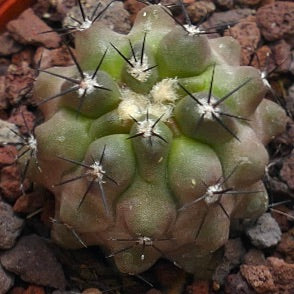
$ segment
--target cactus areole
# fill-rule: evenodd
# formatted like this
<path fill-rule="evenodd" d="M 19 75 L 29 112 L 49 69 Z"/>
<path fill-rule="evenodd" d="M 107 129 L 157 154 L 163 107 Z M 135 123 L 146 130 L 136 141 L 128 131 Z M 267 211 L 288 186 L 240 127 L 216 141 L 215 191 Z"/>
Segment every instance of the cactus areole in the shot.
<path fill-rule="evenodd" d="M 173 18 L 168 9 L 160 5 L 149 5 L 140 11 L 129 34 L 123 35 L 112 31 L 97 21 L 91 21 L 83 15 L 85 22 L 74 30 L 75 50 L 68 48 L 75 64 L 67 67 L 55 67 L 45 70 L 41 69 L 35 85 L 34 95 L 46 120 L 37 127 L 31 145 L 35 153 L 26 173 L 30 179 L 52 191 L 56 200 L 55 214 L 52 229 L 52 238 L 60 245 L 71 249 L 94 245 L 100 245 L 109 257 L 113 259 L 121 272 L 136 274 L 147 270 L 160 258 L 165 258 L 187 271 L 203 277 L 212 269 L 215 257 L 228 239 L 230 224 L 233 219 L 256 218 L 267 210 L 268 200 L 262 179 L 269 157 L 264 145 L 284 130 L 286 119 L 284 111 L 275 103 L 264 98 L 267 89 L 258 70 L 249 66 L 239 66 L 240 46 L 232 37 L 208 39 L 203 30 L 191 25 L 180 26 Z"/>

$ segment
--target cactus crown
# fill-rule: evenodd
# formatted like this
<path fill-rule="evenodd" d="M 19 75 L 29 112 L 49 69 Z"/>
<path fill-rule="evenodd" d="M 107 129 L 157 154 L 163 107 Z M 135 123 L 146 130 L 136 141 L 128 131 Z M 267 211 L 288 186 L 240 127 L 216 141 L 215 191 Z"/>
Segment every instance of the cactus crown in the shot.
<path fill-rule="evenodd" d="M 178 25 L 167 8 L 160 5 L 150 5 L 140 11 L 129 35 L 115 33 L 99 23 L 98 19 L 112 2 L 98 13 L 99 3 L 90 17 L 86 16 L 80 1 L 81 19 L 73 19 L 75 25 L 68 25 L 62 32 L 75 33 L 75 51 L 67 47 L 75 65 L 62 68 L 41 69 L 35 85 L 35 96 L 46 120 L 35 129 L 35 135 L 28 138 L 26 148 L 32 151 L 27 175 L 36 182 L 45 186 L 54 193 L 56 201 L 55 216 L 52 229 L 52 238 L 61 245 L 70 248 L 76 248 L 98 244 L 110 252 L 120 270 L 129 273 L 139 273 L 147 269 L 161 257 L 167 258 L 186 270 L 202 277 L 206 276 L 213 266 L 213 258 L 228 238 L 231 219 L 256 218 L 267 209 L 267 195 L 261 180 L 268 160 L 268 155 L 264 145 L 284 129 L 286 118 L 284 112 L 277 104 L 263 98 L 266 91 L 263 75 L 251 66 L 239 66 L 240 47 L 231 37 L 208 39 L 205 30 L 192 24 L 187 17 L 187 25 Z M 21 158 L 25 162 L 29 157 L 29 151 Z"/>

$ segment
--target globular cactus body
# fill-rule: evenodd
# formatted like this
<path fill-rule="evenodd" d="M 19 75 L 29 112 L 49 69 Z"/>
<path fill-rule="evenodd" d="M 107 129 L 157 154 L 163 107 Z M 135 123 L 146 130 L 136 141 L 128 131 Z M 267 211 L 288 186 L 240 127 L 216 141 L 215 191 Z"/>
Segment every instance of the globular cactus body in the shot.
<path fill-rule="evenodd" d="M 245 66 L 239 66 L 240 47 L 230 36 L 210 40 L 193 26 L 179 27 L 166 9 L 159 5 L 150 5 L 140 12 L 130 33 L 125 36 L 111 31 L 97 21 L 75 33 L 76 65 L 63 68 L 56 67 L 40 73 L 35 86 L 35 95 L 45 116 L 45 121 L 35 129 L 37 144 L 37 162 L 29 164 L 29 175 L 34 181 L 45 186 L 54 193 L 56 201 L 55 220 L 52 231 L 52 238 L 63 247 L 78 248 L 83 246 L 100 245 L 114 258 L 117 266 L 123 272 L 135 274 L 146 270 L 161 257 L 169 259 L 186 270 L 203 276 L 205 271 L 210 268 L 213 257 L 228 239 L 231 219 L 256 218 L 267 209 L 267 194 L 261 180 L 268 160 L 268 155 L 264 145 L 284 128 L 286 117 L 283 110 L 273 102 L 263 99 L 266 89 L 258 70 Z"/>

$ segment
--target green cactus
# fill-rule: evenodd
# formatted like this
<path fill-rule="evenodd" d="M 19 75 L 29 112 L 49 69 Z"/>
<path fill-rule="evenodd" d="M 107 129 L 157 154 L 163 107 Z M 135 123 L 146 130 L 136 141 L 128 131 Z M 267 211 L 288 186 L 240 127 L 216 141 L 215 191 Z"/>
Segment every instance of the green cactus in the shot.
<path fill-rule="evenodd" d="M 113 258 L 120 271 L 133 274 L 145 271 L 161 257 L 167 258 L 185 270 L 203 277 L 214 262 L 213 258 L 228 239 L 231 219 L 256 218 L 267 209 L 267 194 L 261 180 L 268 161 L 268 154 L 264 146 L 275 136 L 283 131 L 286 121 L 286 113 L 276 104 L 264 98 L 266 87 L 258 69 L 247 66 L 239 66 L 240 50 L 238 43 L 229 36 L 209 40 L 199 28 L 191 25 L 180 26 L 174 20 L 167 9 L 159 5 L 150 5 L 139 12 L 131 32 L 127 35 L 115 33 L 98 22 L 92 22 L 83 14 L 84 23 L 75 32 L 75 54 L 69 49 L 76 65 L 63 68 L 55 67 L 48 70 L 41 70 L 35 85 L 35 94 L 46 121 L 34 129 L 37 149 L 27 173 L 30 178 L 53 192 L 56 200 L 55 217 L 52 230 L 52 238 L 59 244 L 67 248 L 79 248 L 83 246 L 100 245 Z"/>

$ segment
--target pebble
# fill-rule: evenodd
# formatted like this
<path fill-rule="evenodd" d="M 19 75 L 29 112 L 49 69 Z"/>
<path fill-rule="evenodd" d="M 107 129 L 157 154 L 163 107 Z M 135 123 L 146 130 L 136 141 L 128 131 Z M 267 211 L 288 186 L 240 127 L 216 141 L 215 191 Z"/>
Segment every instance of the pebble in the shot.
<path fill-rule="evenodd" d="M 46 293 L 43 287 L 35 286 L 36 285 L 31 285 L 22 293 L 25 294 L 46 294 Z"/>
<path fill-rule="evenodd" d="M 79 291 L 65 291 L 55 290 L 57 291 L 53 291 L 52 294 L 81 294 L 81 292 Z"/>
<path fill-rule="evenodd" d="M 0 294 L 4 294 L 13 286 L 14 282 L 14 277 L 10 274 L 9 274 L 5 271 L 4 270 L 0 264 Z"/>
<path fill-rule="evenodd" d="M 262 265 L 264 264 L 266 260 L 263 252 L 262 251 L 255 248 L 252 248 L 245 254 L 244 259 L 244 264 L 251 265 Z"/>
<path fill-rule="evenodd" d="M 33 49 L 29 47 L 30 48 L 26 48 L 18 53 L 13 54 L 11 58 L 11 63 L 15 65 L 20 66 L 25 63 L 29 65 L 33 64 L 32 63 L 33 58 L 35 49 L 34 51 Z"/>
<path fill-rule="evenodd" d="M 215 3 L 219 6 L 226 9 L 232 9 L 234 6 L 234 0 L 215 0 Z"/>
<path fill-rule="evenodd" d="M 227 276 L 225 286 L 225 293 L 228 294 L 235 294 L 239 293 L 246 294 L 255 294 L 255 292 L 251 289 L 246 281 L 241 275 L 242 274 L 238 273 L 236 274 L 232 274 Z"/>
<path fill-rule="evenodd" d="M 23 287 L 13 287 L 9 292 L 9 294 L 24 294 L 25 290 Z"/>
<path fill-rule="evenodd" d="M 42 69 L 46 69 L 55 66 L 68 66 L 73 64 L 73 61 L 66 47 L 62 46 L 62 47 L 55 49 L 50 50 L 43 47 L 39 47 L 36 51 L 34 58 L 34 62 L 35 66 L 37 66 Z"/>
<path fill-rule="evenodd" d="M 253 6 L 258 4 L 262 1 L 260 0 L 237 0 L 238 3 L 242 5 L 251 6 Z"/>
<path fill-rule="evenodd" d="M 85 290 L 81 293 L 84 294 L 102 294 L 102 293 L 99 289 L 93 288 L 89 288 Z"/>
<path fill-rule="evenodd" d="M 15 215 L 10 205 L 0 201 L 0 249 L 8 249 L 14 246 L 15 243 L 17 238 L 20 234 L 23 226 L 24 221 L 20 218 Z"/>
<path fill-rule="evenodd" d="M 156 279 L 161 287 L 167 292 L 181 292 L 183 285 L 184 287 L 185 279 L 185 274 L 183 270 L 177 267 L 176 267 L 171 263 L 164 261 L 157 265 L 154 272 L 155 274 Z"/>
<path fill-rule="evenodd" d="M 245 18 L 250 15 L 254 14 L 255 11 L 251 9 L 234 9 L 229 11 L 221 12 L 217 12 L 213 13 L 211 17 L 207 21 L 203 23 L 203 27 L 207 28 L 212 27 L 219 25 L 223 25 L 231 23 L 238 23 L 240 20 Z"/>
<path fill-rule="evenodd" d="M 281 238 L 281 231 L 278 224 L 274 218 L 272 217 L 270 213 L 266 213 L 259 217 L 255 226 L 254 226 L 250 228 L 246 232 L 250 239 L 251 243 L 255 246 L 259 248 L 268 248 L 277 245 Z"/>
<path fill-rule="evenodd" d="M 203 19 L 205 17 L 215 11 L 216 8 L 213 2 L 205 1 L 197 1 L 187 6 L 187 11 L 190 17 L 192 23 L 197 23 Z"/>
<path fill-rule="evenodd" d="M 22 48 L 22 46 L 14 40 L 9 32 L 5 32 L 0 35 L 0 56 L 9 56 L 15 53 L 20 51 Z"/>
<path fill-rule="evenodd" d="M 56 7 L 57 12 L 61 14 L 64 18 L 69 11 L 69 10 L 77 4 L 76 0 L 57 0 L 53 2 L 51 0 L 51 4 L 55 5 Z M 48 9 L 44 10 L 47 11 L 48 11 Z"/>
<path fill-rule="evenodd" d="M 5 165 L 9 165 L 14 163 L 18 152 L 17 151 L 16 147 L 11 145 L 6 145 L 8 146 L 0 147 L 0 166 Z"/>
<path fill-rule="evenodd" d="M 275 65 L 278 66 L 275 70 L 274 72 L 277 73 L 286 73 L 290 70 L 291 60 L 291 47 L 286 41 L 282 40 L 275 42 L 271 47 L 273 54 L 275 62 Z"/>
<path fill-rule="evenodd" d="M 131 24 L 128 11 L 124 9 L 124 5 L 122 2 L 118 1 L 112 4 L 107 10 L 103 16 L 100 21 L 113 30 L 119 33 L 126 34 L 131 30 Z"/>
<path fill-rule="evenodd" d="M 61 40 L 60 36 L 54 32 L 42 34 L 42 32 L 53 30 L 49 26 L 38 17 L 31 8 L 26 10 L 15 20 L 10 21 L 7 25 L 7 30 L 11 33 L 15 40 L 22 44 L 38 45 L 42 45 L 48 48 L 55 48 L 59 47 Z"/>
<path fill-rule="evenodd" d="M 292 75 L 294 75 L 294 50 L 292 50 L 291 55 L 291 63 L 289 69 Z"/>
<path fill-rule="evenodd" d="M 148 294 L 163 294 L 161 291 L 154 288 L 153 288 L 149 290 L 145 293 Z"/>
<path fill-rule="evenodd" d="M 294 149 L 291 154 L 284 160 L 282 170 L 281 168 L 280 175 L 282 178 L 287 184 L 290 189 L 294 190 Z"/>
<path fill-rule="evenodd" d="M 245 278 L 248 283 L 255 291 L 254 293 L 273 293 L 282 294 L 286 293 L 288 294 L 293 293 L 294 289 L 294 282 L 293 278 L 294 274 L 294 264 L 290 263 L 287 263 L 283 260 L 276 257 L 269 257 L 264 265 L 241 265 L 240 270 L 241 275 Z M 240 292 L 226 292 L 227 293 L 247 293 L 246 291 Z M 228 276 L 228 283 L 230 286 L 230 280 Z"/>
<path fill-rule="evenodd" d="M 35 14 L 42 19 L 50 19 L 50 21 L 56 22 L 60 22 L 64 19 L 65 14 L 69 9 L 77 4 L 76 0 L 49 0 L 51 1 L 45 0 L 34 1 L 35 4 L 32 5 L 32 9 L 33 9 Z M 59 3 L 63 6 L 64 7 L 59 7 Z"/>
<path fill-rule="evenodd" d="M 193 282 L 193 284 L 187 287 L 187 293 L 192 294 L 209 294 L 209 281 L 203 280 L 197 280 Z"/>
<path fill-rule="evenodd" d="M 294 293 L 294 264 L 287 263 L 283 260 L 275 257 L 268 257 L 267 260 L 268 265 L 274 279 L 275 284 L 277 289 L 279 289 L 279 293 Z"/>
<path fill-rule="evenodd" d="M 222 263 L 217 267 L 213 276 L 213 280 L 219 282 L 217 283 L 223 284 L 225 281 L 226 276 L 229 274 L 232 269 L 240 264 L 246 252 L 245 248 L 244 247 L 240 238 L 235 238 L 237 239 L 232 239 L 228 240 L 224 247 L 224 257 Z"/>
<path fill-rule="evenodd" d="M 22 193 L 21 188 L 21 180 L 20 171 L 17 165 L 11 165 L 2 168 L 0 174 L 0 187 L 2 194 L 2 196 L 11 202 L 15 201 L 18 197 L 20 197 Z M 24 190 L 28 189 L 27 188 L 27 181 L 25 180 L 23 184 L 24 184 Z"/>
<path fill-rule="evenodd" d="M 224 248 L 225 251 L 224 256 L 233 266 L 239 265 L 241 262 L 246 252 L 245 248 L 244 248 L 242 240 L 240 238 L 237 238 L 233 239 L 229 239 L 225 245 Z"/>
<path fill-rule="evenodd" d="M 281 240 L 278 245 L 277 247 L 277 251 L 281 253 L 285 256 L 285 260 L 290 263 L 294 263 L 294 228 L 293 228 L 287 232 L 283 233 L 282 236 Z"/>
<path fill-rule="evenodd" d="M 18 213 L 30 213 L 35 212 L 38 208 L 42 207 L 45 201 L 45 197 L 44 190 L 42 194 L 40 190 L 38 191 L 33 191 L 33 192 L 22 195 L 17 199 L 13 207 L 13 210 Z"/>
<path fill-rule="evenodd" d="M 288 94 L 290 98 L 294 100 L 294 82 L 288 89 Z"/>
<path fill-rule="evenodd" d="M 7 70 L 5 84 L 6 82 L 6 90 L 5 97 L 10 104 L 13 105 L 19 104 L 22 98 L 26 97 L 28 93 L 29 93 L 33 86 L 34 79 L 36 74 L 34 70 L 29 66 L 27 62 L 23 62 L 23 63 L 19 65 L 11 64 Z"/>
<path fill-rule="evenodd" d="M 241 265 L 240 270 L 241 274 L 246 280 L 249 284 L 256 292 L 257 293 L 271 293 L 277 290 L 275 286 L 273 277 L 268 267 L 263 265 L 254 266 L 252 265 Z"/>
<path fill-rule="evenodd" d="M 272 217 L 273 216 L 279 225 L 280 228 L 282 232 L 286 232 L 290 230 L 292 226 L 292 224 L 294 220 L 294 208 L 293 206 L 292 210 L 285 205 L 281 204 L 276 207 L 276 206 L 273 208 L 271 210 Z"/>
<path fill-rule="evenodd" d="M 254 55 L 253 53 L 251 63 L 250 65 L 261 70 L 262 71 L 266 70 L 267 71 L 274 68 L 275 67 L 275 63 L 272 57 L 273 57 L 273 55 L 271 49 L 266 45 L 265 45 L 256 49 Z"/>
<path fill-rule="evenodd" d="M 21 238 L 18 242 L 15 247 L 3 253 L 0 258 L 2 264 L 5 269 L 19 275 L 22 280 L 35 284 L 64 290 L 66 285 L 66 280 L 61 265 L 57 260 L 54 254 L 41 238 L 36 235 L 29 235 Z"/>
<path fill-rule="evenodd" d="M 286 1 L 277 1 L 273 3 L 263 6 L 258 9 L 256 16 L 258 25 L 264 38 L 269 41 L 279 40 L 285 37 L 294 36 L 294 2 Z"/>
<path fill-rule="evenodd" d="M 239 42 L 241 47 L 241 65 L 248 65 L 250 61 L 251 57 L 252 54 L 257 47 L 260 41 L 261 36 L 258 28 L 255 22 L 255 18 L 251 16 L 241 21 L 231 28 L 227 30 L 226 31 L 224 35 L 229 36 L 231 36 Z"/>
<path fill-rule="evenodd" d="M 23 105 L 18 108 L 15 108 L 12 112 L 8 120 L 9 122 L 14 124 L 18 126 L 19 130 L 22 134 L 26 134 L 26 135 L 33 131 L 35 124 L 35 115 L 30 111 L 28 111 L 26 106 L 24 105 Z"/>
<path fill-rule="evenodd" d="M 4 75 L 2 77 L 0 73 L 0 110 L 5 110 L 7 108 L 8 104 L 6 97 L 6 90 L 5 79 L 6 79 Z"/>
<path fill-rule="evenodd" d="M 140 1 L 134 0 L 127 0 L 125 1 L 124 2 L 124 6 L 126 10 L 130 13 L 130 19 L 132 24 L 133 24 L 135 19 L 138 12 L 146 6 L 145 4 L 138 2 Z"/>

